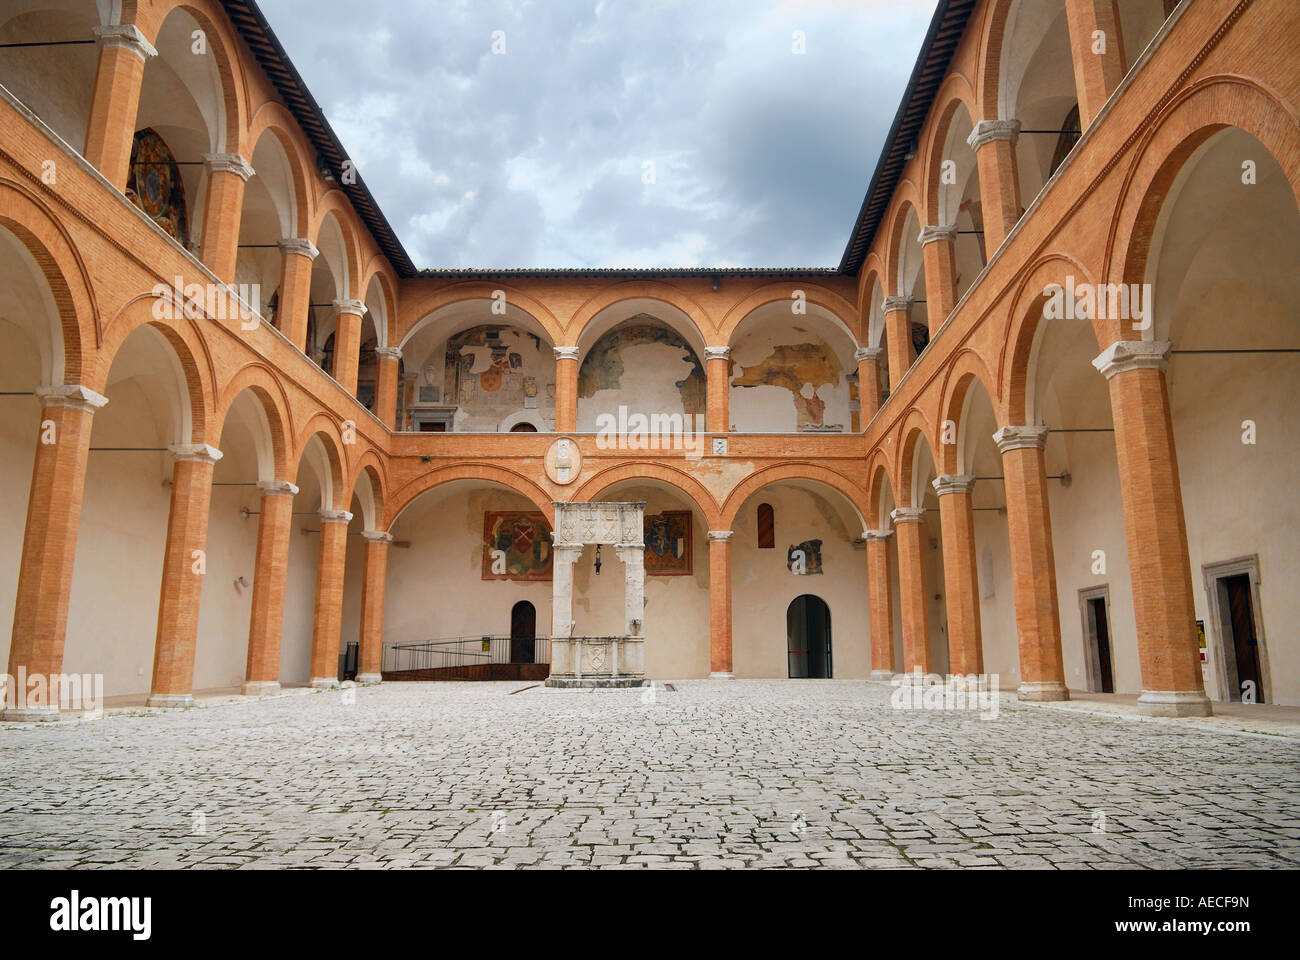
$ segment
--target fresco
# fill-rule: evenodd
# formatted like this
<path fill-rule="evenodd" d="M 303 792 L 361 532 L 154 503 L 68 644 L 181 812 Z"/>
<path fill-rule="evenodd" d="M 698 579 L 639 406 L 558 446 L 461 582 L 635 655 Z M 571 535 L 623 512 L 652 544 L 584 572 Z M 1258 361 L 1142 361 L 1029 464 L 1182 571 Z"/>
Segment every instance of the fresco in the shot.
<path fill-rule="evenodd" d="M 826 403 L 816 392 L 823 386 L 837 387 L 840 383 L 843 371 L 836 353 L 822 343 L 802 343 L 776 346 L 772 353 L 756 364 L 741 368 L 744 373 L 731 379 L 732 387 L 778 386 L 788 390 L 796 409 L 798 429 L 802 431 L 841 430 L 843 425 L 829 425 L 824 422 Z"/>
<path fill-rule="evenodd" d="M 170 149 L 160 135 L 150 127 L 135 133 L 131 154 L 126 196 L 159 226 L 183 246 L 187 246 L 189 241 L 184 186 L 177 163 Z"/>
<path fill-rule="evenodd" d="M 459 333 L 447 341 L 440 368 L 436 362 L 426 378 L 438 394 L 436 400 L 431 394 L 430 401 L 459 406 L 456 429 L 494 430 L 503 418 L 522 409 L 539 409 L 539 397 L 545 388 L 548 397 L 553 397 L 554 379 L 554 361 L 550 349 L 535 335 L 507 325 L 482 325 Z M 544 413 L 548 420 L 553 417 L 553 409 Z"/>
<path fill-rule="evenodd" d="M 486 511 L 484 517 L 484 525 L 481 580 L 548 581 L 552 578 L 551 530 L 541 512 L 513 511 Z"/>
<path fill-rule="evenodd" d="M 691 369 L 683 380 L 673 381 L 681 397 L 684 414 L 705 414 L 707 403 L 707 381 L 705 371 L 693 349 L 678 333 L 646 314 L 640 314 L 618 325 L 601 337 L 583 359 L 578 375 L 578 398 L 591 399 L 599 390 L 618 390 L 622 385 L 625 369 L 622 351 L 630 347 L 646 344 L 659 344 L 681 350 Z"/>
<path fill-rule="evenodd" d="M 797 575 L 810 575 L 823 573 L 821 550 L 823 541 L 819 539 L 813 539 L 789 547 L 787 553 L 787 566 L 789 570 Z"/>
<path fill-rule="evenodd" d="M 646 515 L 644 521 L 645 556 L 644 569 L 646 574 L 666 576 L 693 574 L 692 515 L 690 510 L 680 511 L 667 511 L 654 515 Z"/>

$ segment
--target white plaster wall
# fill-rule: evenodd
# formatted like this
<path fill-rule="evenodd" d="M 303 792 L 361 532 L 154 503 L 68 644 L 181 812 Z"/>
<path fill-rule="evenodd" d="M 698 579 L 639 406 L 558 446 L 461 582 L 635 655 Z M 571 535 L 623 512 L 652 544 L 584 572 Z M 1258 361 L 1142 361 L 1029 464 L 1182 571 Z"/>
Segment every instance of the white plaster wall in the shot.
<path fill-rule="evenodd" d="M 825 322 L 807 315 L 792 316 L 788 310 L 748 322 L 732 347 L 731 354 L 732 365 L 729 392 L 729 416 L 735 432 L 792 433 L 798 431 L 798 411 L 790 388 L 784 385 L 734 386 L 736 380 L 772 357 L 780 347 L 807 344 L 817 345 L 831 367 L 840 371 L 835 383 L 800 381 L 796 388 L 803 397 L 815 396 L 825 404 L 821 423 L 830 426 L 840 426 L 845 433 L 851 429 L 850 390 L 846 374 L 856 372 L 856 365 L 838 356 L 827 339 L 812 328 Z"/>
<path fill-rule="evenodd" d="M 5 494 L 6 509 L 0 512 L 0 661 L 0 673 L 7 668 L 21 556 L 40 416 L 40 402 L 34 397 L 0 397 L 0 483 Z M 6 346 L 0 353 L 0 382 L 6 390 L 33 390 L 39 381 L 40 359 L 34 344 L 14 325 L 0 319 L 0 341 Z"/>
<path fill-rule="evenodd" d="M 620 406 L 626 406 L 629 415 L 684 414 L 682 395 L 676 384 L 692 374 L 693 366 L 681 348 L 661 343 L 643 343 L 623 346 L 618 349 L 624 366 L 619 387 L 596 390 L 591 396 L 578 398 L 577 422 L 578 432 L 596 432 L 600 426 L 599 416 L 605 412 L 617 417 Z"/>

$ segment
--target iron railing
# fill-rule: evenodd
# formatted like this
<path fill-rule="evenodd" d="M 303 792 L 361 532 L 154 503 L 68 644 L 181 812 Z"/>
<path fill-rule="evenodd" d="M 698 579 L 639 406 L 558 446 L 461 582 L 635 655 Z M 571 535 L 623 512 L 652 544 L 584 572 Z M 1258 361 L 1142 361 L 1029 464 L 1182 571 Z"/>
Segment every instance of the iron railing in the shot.
<path fill-rule="evenodd" d="M 550 637 L 529 637 L 521 638 L 499 635 L 479 635 L 475 636 L 408 642 L 385 647 L 383 672 L 403 672 L 491 664 L 550 663 Z"/>

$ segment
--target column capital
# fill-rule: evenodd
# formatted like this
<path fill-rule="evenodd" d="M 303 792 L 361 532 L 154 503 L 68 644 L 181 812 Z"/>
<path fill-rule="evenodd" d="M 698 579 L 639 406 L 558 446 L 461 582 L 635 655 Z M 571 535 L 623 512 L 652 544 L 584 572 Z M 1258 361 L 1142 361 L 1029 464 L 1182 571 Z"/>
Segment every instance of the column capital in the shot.
<path fill-rule="evenodd" d="M 382 360 L 400 361 L 402 357 L 402 352 L 400 348 L 394 347 L 376 347 L 375 352 L 377 357 Z"/>
<path fill-rule="evenodd" d="M 902 523 L 920 523 L 923 519 L 925 511 L 924 507 L 899 507 L 891 511 L 890 517 L 896 525 Z"/>
<path fill-rule="evenodd" d="M 706 359 L 709 360 L 719 359 L 724 360 L 728 359 L 730 352 L 730 346 L 705 346 Z"/>
<path fill-rule="evenodd" d="M 120 46 L 136 54 L 144 62 L 157 55 L 157 50 L 149 43 L 135 24 L 116 24 L 104 26 L 96 26 L 92 28 L 92 33 L 102 46 Z"/>
<path fill-rule="evenodd" d="M 579 357 L 579 350 L 577 346 L 557 346 L 553 348 L 554 355 L 556 360 L 572 360 L 577 361 Z"/>
<path fill-rule="evenodd" d="M 574 563 L 581 554 L 584 548 L 585 544 L 555 544 L 552 548 L 553 553 L 557 559 L 570 563 Z"/>
<path fill-rule="evenodd" d="M 860 347 L 855 350 L 855 361 L 860 363 L 866 360 L 877 360 L 883 352 L 882 347 Z"/>
<path fill-rule="evenodd" d="M 1004 426 L 992 435 L 1001 454 L 1012 450 L 1033 448 L 1040 450 L 1044 449 L 1049 430 L 1045 425 Z"/>
<path fill-rule="evenodd" d="M 263 495 L 284 496 L 294 496 L 299 492 L 299 488 L 291 482 L 278 480 L 272 480 L 268 481 L 259 481 L 257 485 Z"/>
<path fill-rule="evenodd" d="M 353 514 L 347 511 L 324 509 L 319 512 L 319 516 L 322 523 L 338 523 L 347 524 L 352 520 Z"/>
<path fill-rule="evenodd" d="M 319 255 L 319 250 L 309 239 L 288 237 L 278 240 L 277 244 L 283 253 L 287 255 L 291 254 L 302 256 L 314 261 Z"/>
<path fill-rule="evenodd" d="M 932 481 L 932 485 L 937 495 L 941 497 L 949 494 L 962 493 L 970 493 L 975 485 L 975 475 L 963 474 L 961 475 L 939 475 Z"/>
<path fill-rule="evenodd" d="M 354 314 L 359 317 L 364 315 L 367 311 L 366 306 L 363 301 L 355 299 L 335 299 L 333 305 L 339 314 L 347 313 Z"/>
<path fill-rule="evenodd" d="M 707 535 L 709 542 L 728 543 L 734 535 L 734 531 L 730 530 L 708 530 Z"/>
<path fill-rule="evenodd" d="M 968 144 L 972 149 L 977 150 L 986 143 L 994 141 L 1008 141 L 1014 144 L 1018 139 L 1021 127 L 1020 120 L 982 120 L 977 123 L 967 139 Z"/>
<path fill-rule="evenodd" d="M 385 531 L 367 530 L 362 532 L 361 536 L 369 543 L 375 543 L 390 544 L 394 539 L 391 533 Z"/>
<path fill-rule="evenodd" d="M 233 153 L 206 153 L 201 156 L 207 173 L 224 172 L 234 173 L 246 182 L 255 172 L 251 164 L 240 155 Z"/>
<path fill-rule="evenodd" d="M 947 226 L 923 226 L 918 236 L 919 243 L 923 246 L 936 241 L 954 241 L 957 234 L 955 225 Z"/>
<path fill-rule="evenodd" d="M 35 394 L 41 401 L 43 407 L 66 407 L 92 413 L 108 403 L 108 398 L 80 385 L 43 385 L 36 388 Z"/>
<path fill-rule="evenodd" d="M 896 311 L 901 311 L 905 312 L 909 311 L 912 302 L 908 297 L 888 296 L 882 300 L 882 312 L 888 313 Z"/>
<path fill-rule="evenodd" d="M 889 529 L 882 530 L 863 530 L 863 539 L 868 542 L 877 541 L 886 541 L 892 536 L 893 531 Z"/>
<path fill-rule="evenodd" d="M 1167 370 L 1172 343 L 1168 341 L 1117 341 L 1104 350 L 1092 363 L 1095 368 L 1108 380 L 1118 374 L 1137 369 L 1156 369 L 1162 371 Z"/>
<path fill-rule="evenodd" d="M 176 462 L 194 462 L 204 464 L 214 464 L 223 457 L 223 452 L 208 444 L 170 444 L 167 449 Z"/>

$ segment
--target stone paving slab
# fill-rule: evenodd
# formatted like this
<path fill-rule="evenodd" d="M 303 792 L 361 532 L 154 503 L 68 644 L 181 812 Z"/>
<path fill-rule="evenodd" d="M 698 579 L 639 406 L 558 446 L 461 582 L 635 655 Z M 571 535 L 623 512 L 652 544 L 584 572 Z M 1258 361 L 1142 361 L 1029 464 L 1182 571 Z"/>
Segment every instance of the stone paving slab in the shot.
<path fill-rule="evenodd" d="M 667 690 L 556 691 L 512 683 L 395 683 L 258 700 L 230 700 L 215 708 L 117 714 L 86 723 L 0 724 L 0 867 L 420 868 L 473 866 L 752 868 L 771 867 L 1212 868 L 1300 866 L 1300 742 L 1189 725 L 1152 723 L 1005 701 L 993 720 L 971 711 L 895 710 L 888 685 L 848 681 L 685 681 Z"/>

